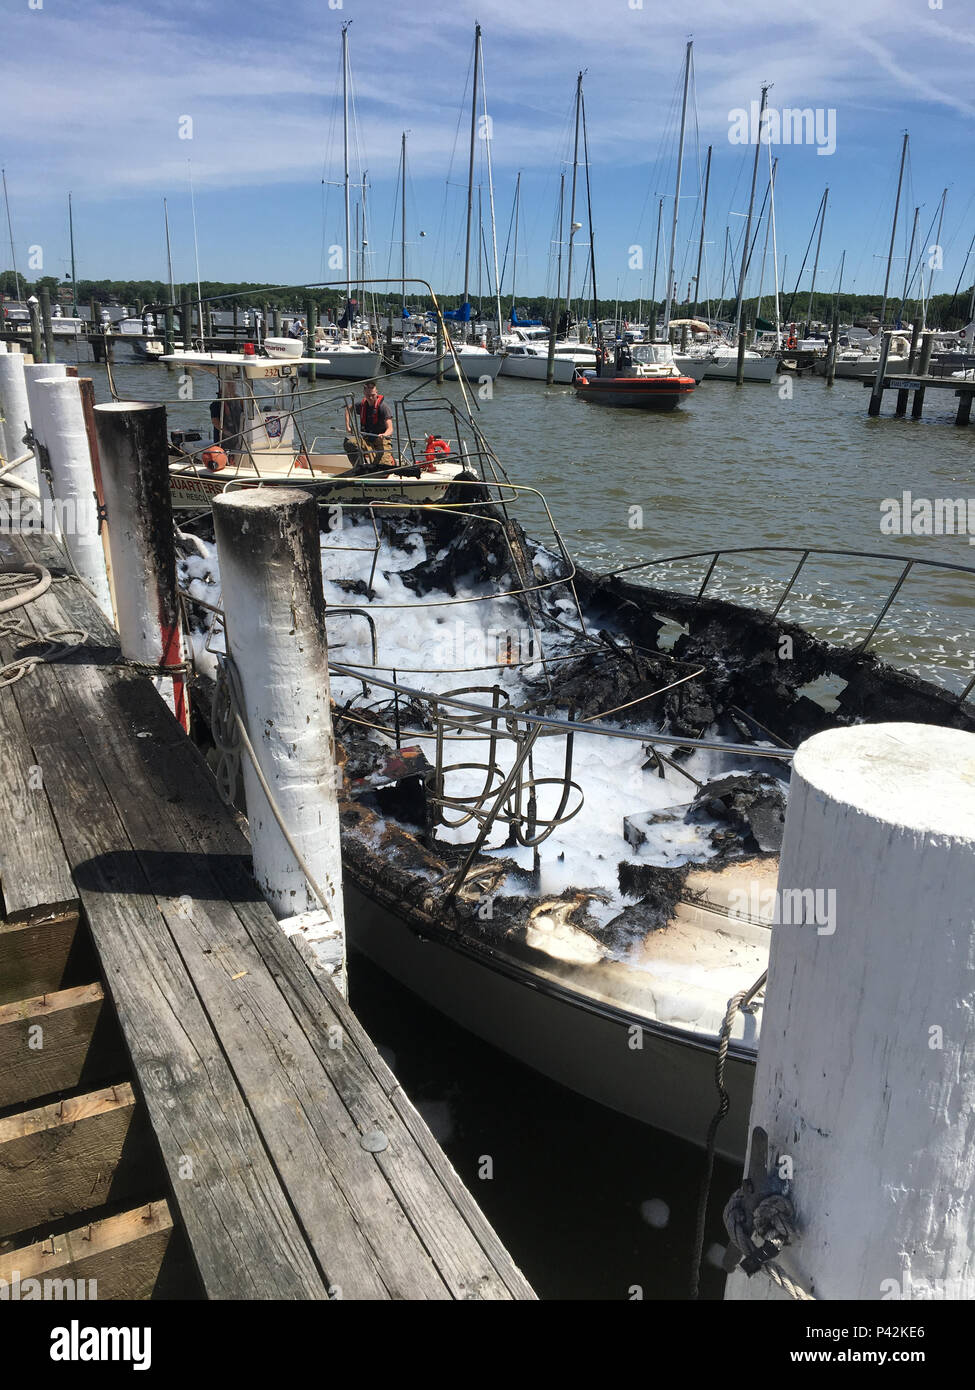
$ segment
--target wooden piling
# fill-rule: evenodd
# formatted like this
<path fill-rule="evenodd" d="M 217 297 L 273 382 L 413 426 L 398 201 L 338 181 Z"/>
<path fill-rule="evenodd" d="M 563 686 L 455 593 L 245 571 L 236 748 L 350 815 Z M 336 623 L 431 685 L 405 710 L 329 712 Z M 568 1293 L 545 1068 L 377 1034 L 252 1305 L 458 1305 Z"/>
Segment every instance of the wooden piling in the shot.
<path fill-rule="evenodd" d="M 30 319 L 31 353 L 34 362 L 39 362 L 43 360 L 41 328 L 39 313 L 39 302 L 36 296 L 31 295 L 28 300 L 28 308 Z"/>
<path fill-rule="evenodd" d="M 965 426 L 969 423 L 972 409 L 973 391 L 958 391 L 959 402 L 955 420 L 955 426 Z"/>
<path fill-rule="evenodd" d="M 884 380 L 890 349 L 891 339 L 889 334 L 883 332 L 879 358 L 868 408 L 868 416 L 873 417 L 880 415 L 884 386 Z"/>
<path fill-rule="evenodd" d="M 438 385 L 442 385 L 444 381 L 444 365 L 443 361 L 445 346 L 444 330 L 442 317 L 438 314 L 436 333 L 436 381 Z"/>
<path fill-rule="evenodd" d="M 973 1297 L 970 1233 L 975 1223 L 970 1124 L 975 1108 L 975 1075 L 967 1062 L 975 1048 L 975 943 L 970 886 L 975 879 L 975 735 L 957 730 L 909 724 L 863 725 L 819 733 L 800 746 L 793 763 L 751 1116 L 752 1154 L 758 1126 L 768 1135 L 770 1181 L 765 1188 L 792 1201 L 797 1235 L 777 1261 L 798 1286 L 821 1301 Z M 786 1299 L 763 1271 L 749 1277 L 736 1269 L 725 1290 L 728 1300 Z"/>
<path fill-rule="evenodd" d="M 115 621 L 95 499 L 96 492 L 82 394 L 78 378 L 36 377 L 30 389 L 34 435 L 50 469 L 52 491 L 64 544 L 76 572 L 92 593 L 108 621 Z"/>
<path fill-rule="evenodd" d="M 165 311 L 164 340 L 165 352 L 167 356 L 172 355 L 175 349 L 174 344 L 174 312 L 172 304 L 167 304 Z M 167 369 L 171 371 L 173 368 L 173 363 L 167 363 Z"/>
<path fill-rule="evenodd" d="M 47 363 L 54 363 L 56 359 L 51 308 L 50 291 L 47 286 L 42 286 L 40 293 L 41 315 L 43 328 L 45 359 Z"/>
<path fill-rule="evenodd" d="M 0 355 L 0 448 L 6 464 L 22 458 L 23 462 L 14 472 L 13 477 L 29 484 L 35 495 L 39 485 L 36 463 L 24 439 L 31 420 L 27 392 L 23 353 L 16 352 Z"/>
<path fill-rule="evenodd" d="M 553 385 L 555 378 L 555 350 L 558 321 L 558 306 L 556 303 L 550 318 L 546 377 L 546 385 Z"/>
<path fill-rule="evenodd" d="M 737 349 L 736 384 L 740 386 L 744 381 L 744 370 L 746 343 L 746 336 L 743 326 L 739 331 Z"/>
<path fill-rule="evenodd" d="M 837 309 L 834 313 L 831 327 L 830 342 L 827 357 L 826 384 L 831 387 L 834 383 L 835 377 L 836 361 L 838 353 L 839 319 L 839 313 Z"/>
<path fill-rule="evenodd" d="M 273 311 L 273 335 L 279 338 L 282 334 L 282 312 L 279 307 L 275 307 Z"/>
<path fill-rule="evenodd" d="M 154 683 L 185 730 L 189 720 L 176 584 L 176 561 L 167 440 L 165 406 L 125 401 L 97 405 L 94 410 L 122 651 L 124 658 L 154 671 Z"/>
<path fill-rule="evenodd" d="M 183 342 L 183 350 L 187 352 L 192 351 L 193 345 L 192 314 L 192 307 L 189 292 L 183 294 L 181 305 L 180 325 Z"/>
<path fill-rule="evenodd" d="M 247 756 L 242 763 L 256 878 L 267 902 L 279 920 L 326 914 L 331 924 L 330 952 L 340 975 L 344 974 L 344 918 L 337 783 L 342 773 L 336 769 L 330 706 L 327 646 L 317 503 L 310 493 L 274 487 L 219 495 L 212 502 L 229 651 L 236 678 L 235 691 L 260 769 L 260 776 Z M 265 782 L 291 838 L 290 845 L 268 800 Z M 291 845 L 296 846 L 315 882 L 311 884 Z"/>
<path fill-rule="evenodd" d="M 315 359 L 315 339 L 316 307 L 311 299 L 306 299 L 305 304 L 306 339 L 307 346 L 306 353 L 309 359 Z M 308 367 L 308 378 L 311 383 L 317 380 L 317 368 L 313 360 Z"/>
<path fill-rule="evenodd" d="M 912 328 L 907 368 L 908 373 L 914 373 L 917 361 L 917 350 L 921 324 L 916 316 Z"/>

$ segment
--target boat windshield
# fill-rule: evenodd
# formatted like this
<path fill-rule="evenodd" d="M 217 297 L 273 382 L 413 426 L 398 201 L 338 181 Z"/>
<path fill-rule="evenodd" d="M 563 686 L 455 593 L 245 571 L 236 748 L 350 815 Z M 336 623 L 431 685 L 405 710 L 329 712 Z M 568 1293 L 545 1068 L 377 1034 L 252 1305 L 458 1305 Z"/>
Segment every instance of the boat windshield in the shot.
<path fill-rule="evenodd" d="M 670 363 L 672 359 L 672 352 L 667 344 L 634 344 L 630 350 L 633 363 L 645 365 L 665 365 Z"/>

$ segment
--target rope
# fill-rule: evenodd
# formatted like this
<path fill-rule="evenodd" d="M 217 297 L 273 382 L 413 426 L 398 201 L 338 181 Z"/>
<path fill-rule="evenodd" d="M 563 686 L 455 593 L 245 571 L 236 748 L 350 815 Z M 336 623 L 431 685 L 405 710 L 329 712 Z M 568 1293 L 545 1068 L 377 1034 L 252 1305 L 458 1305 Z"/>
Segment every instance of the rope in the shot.
<path fill-rule="evenodd" d="M 19 639 L 14 644 L 15 653 L 40 643 L 48 644 L 42 652 L 21 656 L 0 666 L 0 688 L 15 684 L 37 665 L 61 660 L 80 648 L 88 639 L 88 632 L 80 628 L 63 628 L 35 634 L 18 622 L 9 619 L 0 623 L 0 636 Z M 13 566 L 0 562 L 0 576 L 36 575 L 38 581 L 27 589 L 12 593 L 9 597 L 0 599 L 0 613 L 7 613 L 26 606 L 43 596 L 50 587 L 52 580 L 51 573 L 36 563 Z M 76 636 L 77 642 L 59 640 Z"/>
<path fill-rule="evenodd" d="M 719 1094 L 718 1108 L 710 1123 L 707 1134 L 705 1171 L 698 1206 L 691 1280 L 691 1298 L 695 1300 L 699 1297 L 700 1274 L 714 1161 L 715 1145 L 718 1128 L 730 1109 L 730 1098 L 724 1086 L 724 1072 L 732 1029 L 737 1012 L 744 1007 L 765 984 L 769 972 L 765 971 L 750 989 L 738 993 L 730 999 L 720 1033 L 715 1070 L 715 1084 Z"/>
<path fill-rule="evenodd" d="M 760 1201 L 748 1220 L 746 1187 L 738 1188 L 726 1205 L 723 1216 L 727 1232 L 732 1242 L 746 1258 L 742 1263 L 747 1265 L 749 1256 L 758 1257 L 752 1259 L 750 1269 L 746 1267 L 746 1273 L 755 1273 L 761 1268 L 775 1284 L 797 1301 L 816 1301 L 815 1297 L 804 1289 L 772 1258 L 763 1258 L 752 1237 L 756 1237 L 766 1249 L 770 1246 L 780 1249 L 796 1237 L 792 1203 L 785 1195 L 771 1194 Z"/>

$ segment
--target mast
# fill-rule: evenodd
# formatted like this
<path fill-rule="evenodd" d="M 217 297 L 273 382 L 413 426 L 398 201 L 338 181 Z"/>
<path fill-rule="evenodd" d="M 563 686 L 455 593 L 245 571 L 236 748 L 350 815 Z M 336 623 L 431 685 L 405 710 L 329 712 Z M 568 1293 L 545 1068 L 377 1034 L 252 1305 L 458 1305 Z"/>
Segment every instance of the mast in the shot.
<path fill-rule="evenodd" d="M 912 278 L 911 273 L 911 267 L 915 242 L 917 233 L 920 207 L 916 206 L 914 212 L 914 216 L 911 237 L 905 267 L 905 272 L 901 303 L 901 312 L 905 312 L 909 287 L 909 282 Z"/>
<path fill-rule="evenodd" d="M 825 219 L 828 196 L 828 184 L 824 191 L 821 210 L 819 229 L 810 289 L 807 310 L 807 329 L 811 322 L 811 312 L 822 237 Z"/>
<path fill-rule="evenodd" d="M 9 202 L 9 196 L 6 182 L 5 169 L 2 169 L 2 180 L 10 246 L 12 267 L 14 272 L 16 293 L 18 301 L 22 301 L 22 294 L 19 275 L 17 270 Z"/>
<path fill-rule="evenodd" d="M 173 274 L 171 247 L 167 200 L 164 197 L 164 216 L 169 284 L 170 288 L 170 301 L 171 305 L 175 306 L 175 292 Z"/>
<path fill-rule="evenodd" d="M 574 235 L 581 225 L 576 223 L 575 218 L 580 117 L 583 72 L 580 70 L 577 77 L 573 171 L 570 201 L 570 233 L 568 246 L 566 292 L 566 332 L 568 336 L 571 320 L 571 312 L 570 308 L 572 263 Z"/>
<path fill-rule="evenodd" d="M 352 343 L 352 317 L 349 306 L 351 299 L 351 265 L 350 261 L 351 241 L 349 149 L 348 70 L 348 44 L 347 35 L 349 21 L 342 28 L 343 135 L 344 153 L 344 196 L 345 230 L 346 300 L 345 313 L 347 342 Z"/>
<path fill-rule="evenodd" d="M 515 298 L 517 263 L 517 258 L 520 205 L 520 187 L 521 171 L 519 171 L 516 178 L 514 241 L 511 298 L 511 314 L 513 319 L 515 311 Z"/>
<path fill-rule="evenodd" d="M 75 251 L 74 247 L 73 226 L 72 195 L 69 190 L 68 199 L 69 223 L 69 234 L 71 265 L 72 293 L 72 310 L 74 318 L 78 318 L 78 308 L 76 284 Z"/>
<path fill-rule="evenodd" d="M 661 197 L 658 203 L 658 213 L 655 248 L 653 279 L 651 299 L 653 306 L 653 331 L 652 340 L 656 340 L 656 326 L 657 322 L 656 305 L 656 294 L 658 265 L 661 229 L 662 225 L 662 214 L 663 198 Z"/>
<path fill-rule="evenodd" d="M 771 145 L 769 145 L 770 166 L 769 183 L 767 193 L 770 209 L 769 216 L 766 220 L 765 235 L 759 276 L 757 317 L 761 317 L 763 304 L 764 278 L 769 241 L 771 234 L 774 211 L 774 199 L 773 192 L 774 178 L 777 167 L 778 159 L 771 161 Z M 762 215 L 760 211 L 760 221 Z"/>
<path fill-rule="evenodd" d="M 476 128 L 481 26 L 475 24 L 475 37 L 470 136 L 469 169 L 465 253 L 463 304 L 469 303 L 469 281 L 471 230 L 472 222 Z"/>
<path fill-rule="evenodd" d="M 402 166 L 401 214 L 401 331 L 405 341 L 406 306 L 405 302 L 406 260 L 406 130 L 402 134 L 401 156 Z"/>
<path fill-rule="evenodd" d="M 682 106 L 676 178 L 668 267 L 667 286 L 664 316 L 664 341 L 669 340 L 669 329 L 674 286 L 673 281 L 680 194 L 682 177 L 682 167 L 684 148 L 689 77 L 693 42 L 687 41 L 685 57 Z"/>
<path fill-rule="evenodd" d="M 602 334 L 600 322 L 596 278 L 595 255 L 591 192 L 589 172 L 588 142 L 584 106 L 580 87 L 580 103 L 582 110 L 582 118 L 583 140 L 586 175 L 586 184 L 590 249 L 589 256 L 591 271 L 593 314 L 595 320 L 597 345 L 602 346 Z"/>
<path fill-rule="evenodd" d="M 781 347 L 781 331 L 779 286 L 777 256 L 777 242 L 774 197 L 774 182 L 777 170 L 778 158 L 773 162 L 771 152 L 771 141 L 768 146 L 770 167 L 770 216 L 772 239 L 773 272 L 776 334 L 776 348 Z"/>
<path fill-rule="evenodd" d="M 558 236 L 557 279 L 555 298 L 556 307 L 560 301 L 561 290 L 562 251 L 564 230 L 564 196 L 565 174 L 563 169 L 560 176 L 560 190 Z M 557 321 L 555 327 L 557 331 Z"/>
<path fill-rule="evenodd" d="M 768 89 L 767 85 L 762 87 L 757 137 L 749 203 L 743 245 L 741 268 L 737 292 L 734 329 L 736 340 L 741 330 L 741 317 L 744 283 L 749 254 L 750 233 L 753 215 L 759 157 L 764 123 L 763 119 Z"/>
<path fill-rule="evenodd" d="M 882 303 L 880 313 L 879 331 L 883 331 L 887 302 L 898 216 L 904 169 L 908 146 L 909 134 L 906 130 L 903 139 L 898 180 L 887 265 Z"/>
<path fill-rule="evenodd" d="M 483 55 L 481 55 L 482 83 L 484 90 L 484 117 L 490 217 L 491 224 L 494 279 L 494 293 L 497 321 L 498 336 L 500 337 L 503 331 L 500 292 L 500 278 L 498 262 L 496 215 L 493 185 L 493 175 L 491 146 L 492 140 L 492 127 L 487 112 L 486 84 L 483 79 Z M 477 43 L 480 47 L 480 38 L 478 33 Z"/>
<path fill-rule="evenodd" d="M 700 237 L 695 280 L 695 297 L 691 316 L 696 317 L 700 295 L 700 278 L 705 240 L 705 234 L 710 172 L 712 155 L 712 146 L 708 146 L 707 154 Z"/>

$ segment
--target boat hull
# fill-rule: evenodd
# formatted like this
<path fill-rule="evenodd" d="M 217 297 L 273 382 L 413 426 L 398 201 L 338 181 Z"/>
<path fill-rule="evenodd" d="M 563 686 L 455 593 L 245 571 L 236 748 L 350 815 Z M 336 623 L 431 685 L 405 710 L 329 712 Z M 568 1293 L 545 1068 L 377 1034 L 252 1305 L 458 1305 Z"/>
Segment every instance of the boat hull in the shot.
<path fill-rule="evenodd" d="M 360 353 L 352 353 L 330 352 L 326 348 L 323 352 L 321 359 L 316 361 L 316 379 L 328 378 L 351 380 L 361 380 L 376 377 L 382 372 L 382 358 L 378 352 L 367 351 Z M 310 370 L 306 365 L 298 369 L 300 375 L 307 376 Z M 288 359 L 280 359 L 286 363 Z"/>
<path fill-rule="evenodd" d="M 548 363 L 546 357 L 516 356 L 509 354 L 505 358 L 500 371 L 501 376 L 545 382 L 547 378 Z M 567 385 L 572 383 L 577 365 L 570 360 L 556 356 L 553 366 L 555 384 Z"/>
<path fill-rule="evenodd" d="M 747 382 L 771 383 L 778 374 L 779 366 L 776 358 L 746 358 L 744 362 L 744 373 L 743 380 Z M 724 380 L 733 382 L 737 380 L 737 357 L 732 356 L 711 361 L 705 360 L 704 380 Z"/>
<path fill-rule="evenodd" d="M 564 992 L 527 968 L 420 936 L 398 916 L 363 893 L 347 875 L 345 888 L 346 922 L 350 943 L 394 978 L 464 1028 L 559 1084 L 635 1119 L 702 1146 L 717 1105 L 714 1077 L 716 1050 L 652 1031 L 645 1021 L 620 1011 L 598 1008 Z M 732 1160 L 743 1160 L 755 1063 L 731 1052 L 726 1063 L 725 1084 L 731 1099 L 731 1110 L 718 1132 L 717 1151 Z"/>
<path fill-rule="evenodd" d="M 454 478 L 432 480 L 428 478 L 376 480 L 361 476 L 355 479 L 301 477 L 299 473 L 285 477 L 263 478 L 265 487 L 272 481 L 275 487 L 294 487 L 313 494 L 322 502 L 333 503 L 360 501 L 401 502 L 406 506 L 443 501 Z M 232 483 L 232 490 L 257 487 L 262 479 L 242 479 L 215 473 L 170 473 L 173 511 L 198 511 L 211 505 L 213 497 L 220 494 Z"/>
<path fill-rule="evenodd" d="M 485 353 L 472 356 L 459 353 L 458 358 L 465 380 L 478 382 L 483 376 L 493 380 L 499 375 L 504 359 L 502 354 Z M 418 352 L 404 347 L 402 355 L 402 367 L 405 373 L 426 377 L 436 376 L 438 360 L 435 353 Z M 445 380 L 458 380 L 457 367 L 448 353 L 443 359 L 443 372 Z"/>
<path fill-rule="evenodd" d="M 661 411 L 672 410 L 693 391 L 696 383 L 691 377 L 678 376 L 674 377 L 615 377 L 611 378 L 585 377 L 576 380 L 576 393 L 578 397 L 600 405 Z"/>

